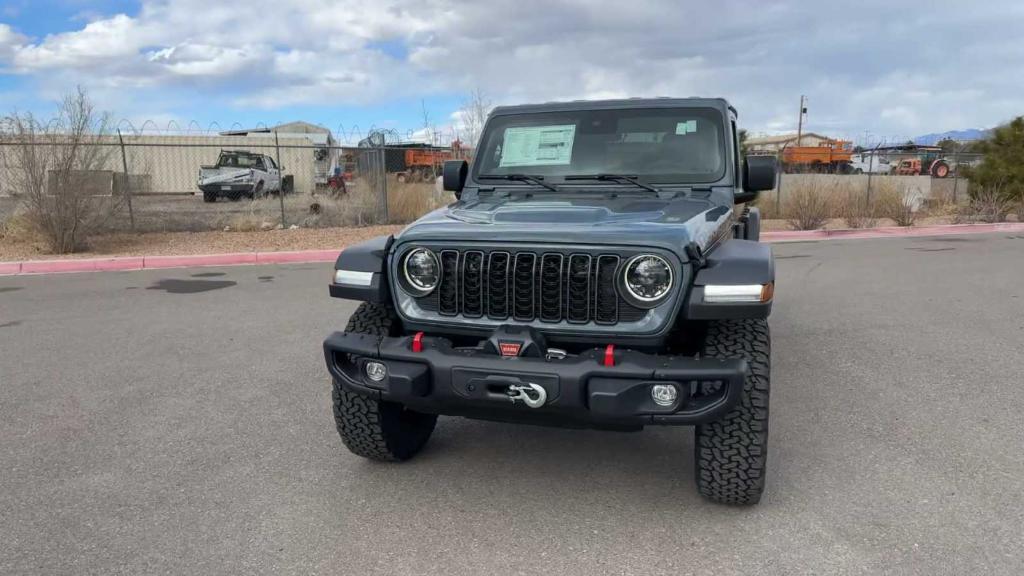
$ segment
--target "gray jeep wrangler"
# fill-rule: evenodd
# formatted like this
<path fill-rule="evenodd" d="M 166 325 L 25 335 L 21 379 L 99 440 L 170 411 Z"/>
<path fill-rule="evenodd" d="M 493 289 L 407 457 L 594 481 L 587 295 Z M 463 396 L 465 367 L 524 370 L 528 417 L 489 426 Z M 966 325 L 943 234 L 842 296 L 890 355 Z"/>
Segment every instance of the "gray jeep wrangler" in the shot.
<path fill-rule="evenodd" d="M 496 108 L 486 123 L 471 168 L 464 160 L 445 163 L 442 183 L 458 200 L 414 222 L 397 235 L 378 238 L 343 250 L 337 261 L 330 295 L 361 302 L 344 331 L 331 334 L 323 345 L 332 380 L 336 427 L 350 452 L 376 460 L 401 461 L 416 455 L 428 441 L 439 414 L 510 422 L 635 431 L 648 425 L 695 426 L 695 472 L 700 493 L 715 501 L 733 504 L 756 504 L 764 489 L 769 415 L 770 341 L 767 319 L 772 307 L 774 268 L 771 248 L 759 242 L 759 212 L 742 206 L 775 184 L 775 162 L 769 157 L 741 157 L 734 109 L 725 100 L 690 98 L 557 103 Z"/>

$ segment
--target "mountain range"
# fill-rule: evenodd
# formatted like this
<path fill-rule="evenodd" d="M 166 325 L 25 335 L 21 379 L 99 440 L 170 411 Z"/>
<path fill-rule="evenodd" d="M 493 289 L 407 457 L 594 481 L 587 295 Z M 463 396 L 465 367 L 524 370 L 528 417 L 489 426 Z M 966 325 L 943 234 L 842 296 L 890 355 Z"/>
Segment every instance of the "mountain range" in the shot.
<path fill-rule="evenodd" d="M 932 133 L 915 137 L 913 140 L 915 144 L 922 145 L 934 145 L 941 140 L 949 138 L 958 141 L 966 141 L 983 139 L 988 136 L 989 130 L 981 129 L 966 129 L 964 130 L 955 130 L 938 133 Z"/>

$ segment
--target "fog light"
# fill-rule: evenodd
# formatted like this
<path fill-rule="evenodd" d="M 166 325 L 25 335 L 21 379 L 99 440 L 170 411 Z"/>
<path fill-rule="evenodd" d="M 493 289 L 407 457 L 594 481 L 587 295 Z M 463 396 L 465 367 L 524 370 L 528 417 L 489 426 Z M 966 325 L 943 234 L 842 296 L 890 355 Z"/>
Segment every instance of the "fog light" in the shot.
<path fill-rule="evenodd" d="M 652 398 L 655 403 L 660 406 L 671 406 L 676 402 L 678 395 L 676 387 L 672 385 L 657 384 L 652 386 L 651 393 Z"/>
<path fill-rule="evenodd" d="M 364 368 L 366 376 L 371 380 L 375 382 L 379 382 L 385 379 L 387 375 L 387 369 L 385 365 L 379 362 L 371 361 L 366 363 Z"/>

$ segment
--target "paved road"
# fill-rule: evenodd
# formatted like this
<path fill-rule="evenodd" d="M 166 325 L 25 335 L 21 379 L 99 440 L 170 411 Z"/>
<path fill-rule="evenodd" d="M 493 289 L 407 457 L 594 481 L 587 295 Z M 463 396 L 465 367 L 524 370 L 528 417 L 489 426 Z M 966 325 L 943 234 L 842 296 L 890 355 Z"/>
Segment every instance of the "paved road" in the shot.
<path fill-rule="evenodd" d="M 736 510 L 703 502 L 693 490 L 692 438 L 688 429 L 653 429 L 631 434 L 559 430 L 444 419 L 422 457 L 403 465 L 378 465 L 347 454 L 333 429 L 319 345 L 324 334 L 343 325 L 352 305 L 326 298 L 327 266 L 305 265 L 0 278 L 0 573 L 344 574 L 1019 574 L 1024 572 L 1024 288 L 1024 235 L 778 244 L 779 283 L 773 320 L 774 362 L 769 489 L 760 507 Z"/>

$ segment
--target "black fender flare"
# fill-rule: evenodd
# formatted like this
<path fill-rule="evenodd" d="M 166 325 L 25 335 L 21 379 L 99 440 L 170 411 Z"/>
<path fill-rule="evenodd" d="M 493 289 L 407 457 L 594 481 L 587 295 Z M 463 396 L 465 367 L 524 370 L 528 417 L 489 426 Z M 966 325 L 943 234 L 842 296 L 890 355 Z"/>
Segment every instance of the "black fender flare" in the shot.
<path fill-rule="evenodd" d="M 718 303 L 709 303 L 704 301 L 705 287 L 709 285 L 723 285 L 727 286 L 742 285 L 770 285 L 769 294 L 773 294 L 775 277 L 774 259 L 770 246 L 756 241 L 730 238 L 706 256 L 705 265 L 696 273 L 693 286 L 690 291 L 685 310 L 687 319 L 702 320 L 756 318 L 767 318 L 770 314 L 773 300 L 770 296 L 766 302 Z"/>
<path fill-rule="evenodd" d="M 330 287 L 330 296 L 340 298 L 382 304 L 390 304 L 390 296 L 387 278 L 387 257 L 394 240 L 392 235 L 376 237 L 344 249 L 339 255 L 335 263 L 335 272 Z M 350 279 L 339 278 L 338 271 L 352 272 Z"/>

